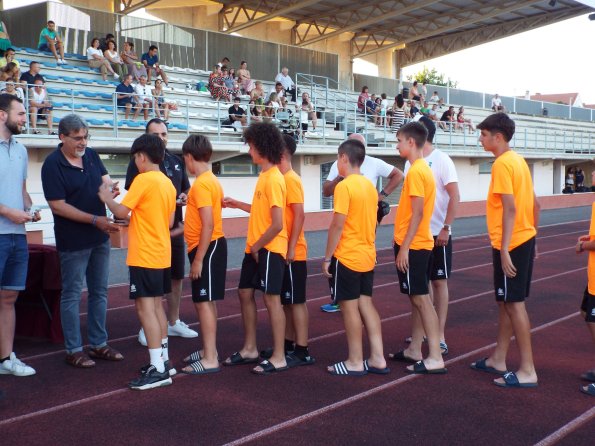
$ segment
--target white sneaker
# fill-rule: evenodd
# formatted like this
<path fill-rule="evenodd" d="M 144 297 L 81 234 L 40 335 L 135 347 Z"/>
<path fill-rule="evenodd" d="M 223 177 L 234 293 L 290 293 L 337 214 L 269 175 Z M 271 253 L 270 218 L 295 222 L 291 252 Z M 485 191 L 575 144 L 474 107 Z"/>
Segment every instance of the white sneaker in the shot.
<path fill-rule="evenodd" d="M 119 79 L 120 76 L 116 73 L 113 73 L 114 80 L 115 79 Z"/>
<path fill-rule="evenodd" d="M 10 359 L 0 363 L 0 374 L 11 374 L 15 376 L 30 376 L 36 373 L 35 369 L 25 364 L 19 360 L 13 351 L 10 355 Z"/>
<path fill-rule="evenodd" d="M 187 324 L 178 319 L 173 326 L 168 324 L 168 336 L 178 336 L 186 338 L 193 338 L 198 336 L 197 332 L 189 328 Z"/>
<path fill-rule="evenodd" d="M 146 346 L 147 346 L 147 342 L 145 334 L 143 328 L 141 328 L 138 335 L 138 341 L 141 345 Z"/>
<path fill-rule="evenodd" d="M 68 63 L 63 59 L 61 59 L 61 63 L 62 65 L 66 65 Z"/>

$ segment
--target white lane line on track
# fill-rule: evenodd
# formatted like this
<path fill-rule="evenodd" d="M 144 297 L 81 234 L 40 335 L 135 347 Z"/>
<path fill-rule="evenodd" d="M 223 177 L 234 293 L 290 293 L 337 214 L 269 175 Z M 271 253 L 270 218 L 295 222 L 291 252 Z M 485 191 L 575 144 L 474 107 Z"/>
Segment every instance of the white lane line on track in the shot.
<path fill-rule="evenodd" d="M 576 418 L 572 420 L 536 444 L 535 446 L 548 446 L 553 445 L 557 443 L 564 438 L 576 430 L 595 417 L 595 406 Z"/>

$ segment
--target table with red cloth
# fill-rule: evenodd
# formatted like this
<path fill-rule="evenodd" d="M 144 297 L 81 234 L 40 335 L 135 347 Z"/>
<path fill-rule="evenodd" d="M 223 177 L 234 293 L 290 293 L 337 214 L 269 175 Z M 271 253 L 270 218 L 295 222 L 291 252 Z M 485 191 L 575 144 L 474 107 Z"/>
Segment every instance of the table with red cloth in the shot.
<path fill-rule="evenodd" d="M 15 334 L 20 336 L 46 338 L 55 343 L 60 343 L 64 342 L 60 317 L 61 278 L 59 254 L 54 246 L 30 244 L 26 289 L 20 292 L 15 305 L 16 315 L 16 327 Z"/>

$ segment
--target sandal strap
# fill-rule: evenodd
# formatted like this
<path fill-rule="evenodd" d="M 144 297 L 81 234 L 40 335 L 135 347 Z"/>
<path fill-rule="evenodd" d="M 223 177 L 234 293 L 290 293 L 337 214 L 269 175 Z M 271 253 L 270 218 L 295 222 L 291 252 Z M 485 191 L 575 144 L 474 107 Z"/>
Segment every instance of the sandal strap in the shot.
<path fill-rule="evenodd" d="M 196 372 L 201 372 L 205 370 L 205 368 L 201 361 L 199 360 L 190 364 L 190 367 Z"/>

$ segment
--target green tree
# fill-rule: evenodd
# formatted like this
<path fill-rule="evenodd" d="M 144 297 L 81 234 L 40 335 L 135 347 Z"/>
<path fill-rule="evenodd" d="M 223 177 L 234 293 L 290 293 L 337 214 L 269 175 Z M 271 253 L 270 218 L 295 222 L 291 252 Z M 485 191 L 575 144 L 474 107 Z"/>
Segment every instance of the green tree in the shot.
<path fill-rule="evenodd" d="M 430 69 L 424 66 L 422 70 L 417 73 L 408 76 L 407 79 L 410 82 L 417 81 L 420 83 L 426 82 L 427 84 L 441 86 L 447 86 L 451 88 L 456 88 L 458 83 L 457 81 L 453 81 L 449 79 L 445 81 L 444 74 L 440 73 L 439 74 L 435 68 Z"/>

